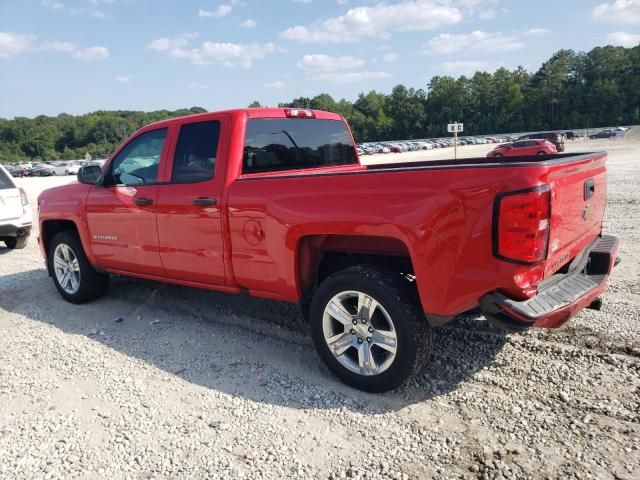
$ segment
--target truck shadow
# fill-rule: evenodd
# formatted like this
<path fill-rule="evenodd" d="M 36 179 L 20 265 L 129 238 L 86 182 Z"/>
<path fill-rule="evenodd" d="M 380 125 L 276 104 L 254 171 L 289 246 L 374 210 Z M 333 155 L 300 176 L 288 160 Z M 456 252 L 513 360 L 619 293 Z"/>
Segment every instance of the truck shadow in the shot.
<path fill-rule="evenodd" d="M 316 354 L 297 306 L 280 302 L 229 295 L 177 286 L 113 277 L 109 292 L 104 298 L 85 305 L 72 305 L 61 298 L 43 268 L 0 277 L 0 308 L 23 316 L 29 321 L 50 325 L 68 334 L 81 335 L 114 351 L 142 361 L 158 369 L 158 377 L 166 374 L 179 376 L 183 381 L 260 402 L 297 408 L 349 409 L 369 413 L 385 413 L 446 394 L 487 366 L 494 364 L 496 356 L 506 343 L 507 337 L 472 315 L 462 316 L 447 326 L 434 330 L 434 348 L 430 362 L 409 384 L 394 391 L 378 395 L 367 394 L 347 387 L 333 377 Z"/>

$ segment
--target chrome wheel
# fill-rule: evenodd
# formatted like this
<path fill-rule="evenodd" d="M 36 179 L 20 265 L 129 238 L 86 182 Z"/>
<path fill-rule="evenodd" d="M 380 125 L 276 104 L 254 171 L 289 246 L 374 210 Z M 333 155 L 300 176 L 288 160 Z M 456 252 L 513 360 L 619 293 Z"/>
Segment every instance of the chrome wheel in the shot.
<path fill-rule="evenodd" d="M 369 376 L 381 374 L 389 368 L 395 359 L 397 350 L 397 337 L 395 327 L 390 315 L 373 297 L 358 291 L 347 291 L 336 294 L 325 306 L 322 325 L 325 342 L 333 355 L 342 365 L 351 371 L 362 375 Z"/>
<path fill-rule="evenodd" d="M 54 273 L 59 284 L 64 291 L 69 294 L 74 294 L 78 292 L 80 285 L 80 277 L 81 279 L 80 269 L 77 257 L 71 248 L 67 245 L 62 243 L 57 246 L 54 252 Z"/>

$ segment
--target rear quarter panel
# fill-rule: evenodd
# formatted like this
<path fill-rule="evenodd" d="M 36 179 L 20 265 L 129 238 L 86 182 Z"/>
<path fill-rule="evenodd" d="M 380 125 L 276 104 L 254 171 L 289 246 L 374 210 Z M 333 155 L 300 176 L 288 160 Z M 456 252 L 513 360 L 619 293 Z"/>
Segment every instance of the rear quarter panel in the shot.
<path fill-rule="evenodd" d="M 297 280 L 297 254 L 301 239 L 308 235 L 362 235 L 394 238 L 404 243 L 411 257 L 424 310 L 434 315 L 453 315 L 475 306 L 483 294 L 498 289 L 518 291 L 513 280 L 514 275 L 529 268 L 497 260 L 492 253 L 492 219 L 494 199 L 497 193 L 546 184 L 550 168 L 543 166 L 512 166 L 490 167 L 476 165 L 451 168 L 423 168 L 353 172 L 337 174 L 310 174 L 238 179 L 229 186 L 227 199 L 232 250 L 231 261 L 237 283 L 262 295 L 296 302 L 301 294 Z"/>

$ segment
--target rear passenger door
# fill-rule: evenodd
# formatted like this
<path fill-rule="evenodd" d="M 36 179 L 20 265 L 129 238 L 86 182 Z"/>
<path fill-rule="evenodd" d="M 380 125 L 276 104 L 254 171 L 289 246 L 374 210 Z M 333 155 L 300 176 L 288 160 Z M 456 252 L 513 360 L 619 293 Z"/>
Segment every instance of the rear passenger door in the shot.
<path fill-rule="evenodd" d="M 225 115 L 210 116 L 206 121 L 191 121 L 180 124 L 176 142 L 170 155 L 167 176 L 171 179 L 160 187 L 157 204 L 157 219 L 161 261 L 169 278 L 205 284 L 220 285 L 225 284 L 223 230 L 221 206 L 221 196 L 224 182 L 229 132 L 229 118 Z"/>

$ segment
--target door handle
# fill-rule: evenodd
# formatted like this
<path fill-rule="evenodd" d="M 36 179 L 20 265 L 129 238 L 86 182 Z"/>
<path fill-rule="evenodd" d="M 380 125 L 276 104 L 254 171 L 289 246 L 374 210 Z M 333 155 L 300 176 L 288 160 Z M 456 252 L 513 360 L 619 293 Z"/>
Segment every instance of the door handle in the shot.
<path fill-rule="evenodd" d="M 152 199 L 144 197 L 140 198 L 138 198 L 134 199 L 134 203 L 139 206 L 148 206 L 152 204 L 153 203 Z"/>
<path fill-rule="evenodd" d="M 217 204 L 217 200 L 213 198 L 197 198 L 192 200 L 192 204 L 194 205 L 201 206 L 212 206 Z"/>

